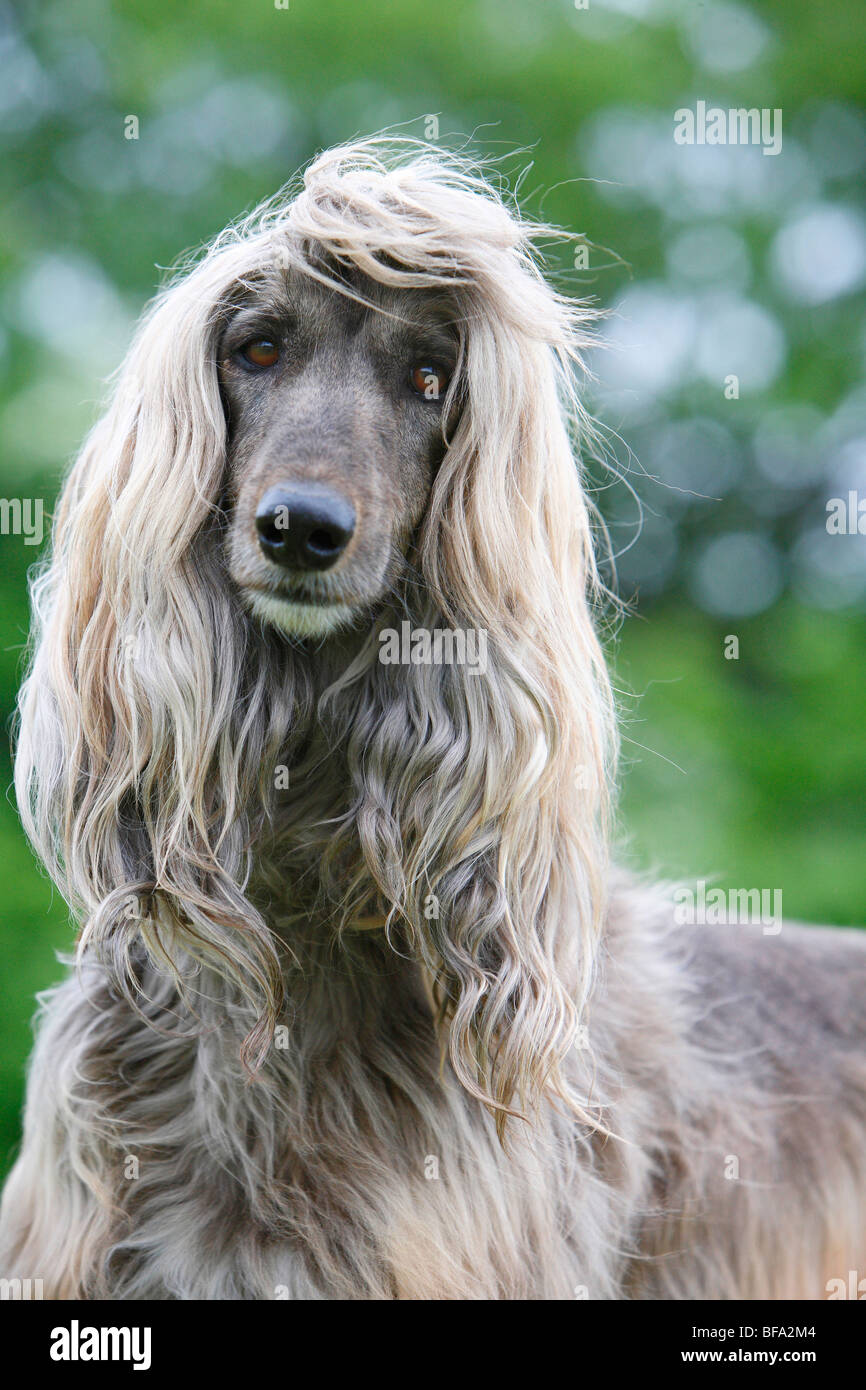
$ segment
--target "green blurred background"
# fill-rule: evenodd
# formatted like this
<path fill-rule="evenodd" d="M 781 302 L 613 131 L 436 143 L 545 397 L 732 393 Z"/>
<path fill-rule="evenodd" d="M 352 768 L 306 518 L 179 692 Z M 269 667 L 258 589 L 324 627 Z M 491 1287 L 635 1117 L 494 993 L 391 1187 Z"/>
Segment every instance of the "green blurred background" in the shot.
<path fill-rule="evenodd" d="M 859 0 L 724 3 L 707 0 L 515 0 L 309 0 L 191 3 L 78 1 L 0 6 L 2 290 L 0 294 L 0 497 L 54 500 L 62 470 L 87 427 L 160 268 L 273 190 L 320 146 L 393 126 L 423 137 L 436 115 L 440 141 L 492 157 L 521 190 L 527 209 L 588 238 L 589 267 L 553 260 L 561 284 L 609 308 L 590 404 L 605 424 L 609 468 L 594 467 L 597 497 L 619 555 L 620 592 L 634 603 L 615 656 L 626 731 L 622 814 L 624 854 L 644 869 L 746 887 L 782 888 L 786 915 L 842 924 L 865 920 L 862 786 L 866 749 L 860 694 L 866 687 L 866 537 L 827 535 L 826 501 L 866 487 L 866 389 L 864 374 L 866 6 Z M 60 974 L 54 951 L 72 942 L 66 911 L 33 859 L 18 826 L 11 790 L 0 804 L 3 892 L 0 917 L 0 1168 L 15 1146 L 34 994 Z M 680 147 L 673 142 L 673 111 L 702 99 L 713 105 L 782 108 L 783 153 L 768 158 L 756 147 Z M 28 623 L 25 575 L 38 550 L 7 534 L 0 544 L 0 702 L 11 714 Z M 2 743 L 0 777 L 10 786 L 8 742 Z M 739 399 L 725 399 L 728 375 L 739 376 Z M 739 659 L 725 659 L 725 638 L 739 638 Z M 125 139 L 127 116 L 138 116 L 139 139 Z"/>

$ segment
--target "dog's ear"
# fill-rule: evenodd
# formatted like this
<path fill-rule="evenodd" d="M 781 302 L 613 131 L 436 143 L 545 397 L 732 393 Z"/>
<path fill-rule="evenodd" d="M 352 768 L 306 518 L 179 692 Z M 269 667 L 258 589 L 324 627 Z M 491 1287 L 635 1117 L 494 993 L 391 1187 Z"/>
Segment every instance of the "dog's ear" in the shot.
<path fill-rule="evenodd" d="M 243 635 L 231 610 L 216 539 L 225 457 L 225 427 L 217 380 L 215 337 L 232 265 L 205 265 L 163 295 L 145 319 L 117 383 L 114 399 L 83 448 L 61 495 L 54 528 L 52 557 L 33 587 L 36 651 L 22 694 L 16 785 L 24 824 L 68 901 L 83 918 L 82 945 L 96 947 L 133 996 L 137 942 L 143 941 L 156 961 L 179 978 L 202 961 L 246 981 L 262 1019 L 247 1056 L 264 1044 L 280 976 L 267 930 L 244 896 L 248 827 L 245 822 L 246 784 L 259 770 L 266 733 L 237 726 L 244 667 Z"/>
<path fill-rule="evenodd" d="M 400 695 L 404 718 L 383 692 L 383 716 L 358 757 L 367 807 L 358 821 L 367 859 L 382 891 L 414 930 L 415 946 L 431 974 L 456 1074 L 468 1089 L 496 1109 L 500 1129 L 510 1111 L 528 1112 L 551 1090 L 578 1107 L 565 1062 L 574 1045 L 593 964 L 605 882 L 605 813 L 613 772 L 615 737 L 611 689 L 593 618 L 598 590 L 589 512 L 569 434 L 570 348 L 552 292 L 541 286 L 554 341 L 520 332 L 480 312 L 473 314 L 466 352 L 465 409 L 434 486 L 421 544 L 422 583 L 411 588 L 429 595 L 429 607 L 412 615 L 417 627 L 455 629 L 484 660 L 407 667 Z"/>

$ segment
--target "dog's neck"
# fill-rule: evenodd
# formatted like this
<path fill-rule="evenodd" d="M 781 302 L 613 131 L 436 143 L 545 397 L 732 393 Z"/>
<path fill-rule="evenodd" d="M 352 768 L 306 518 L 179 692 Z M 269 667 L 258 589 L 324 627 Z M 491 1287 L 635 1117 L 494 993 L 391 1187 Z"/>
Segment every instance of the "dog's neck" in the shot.
<path fill-rule="evenodd" d="M 253 846 L 254 867 L 249 892 L 271 927 L 290 938 L 302 923 L 319 937 L 331 937 L 341 915 L 341 900 L 346 889 L 336 865 L 329 863 L 328 873 L 321 872 L 338 830 L 350 824 L 358 795 L 350 770 L 345 730 L 336 726 L 336 715 L 345 717 L 344 700 L 356 708 L 372 704 L 370 689 L 376 673 L 370 659 L 371 627 L 340 632 L 322 642 L 293 646 L 289 655 L 293 678 L 301 688 L 273 773 L 273 786 L 270 805 Z M 382 930 L 387 910 L 371 878 L 350 920 L 342 916 L 342 924 L 354 930 Z M 356 671 L 339 702 L 330 705 L 325 694 L 350 671 Z M 359 854 L 356 840 L 346 865 L 357 875 Z M 371 618 L 372 633 L 389 619 L 380 615 L 379 622 Z"/>

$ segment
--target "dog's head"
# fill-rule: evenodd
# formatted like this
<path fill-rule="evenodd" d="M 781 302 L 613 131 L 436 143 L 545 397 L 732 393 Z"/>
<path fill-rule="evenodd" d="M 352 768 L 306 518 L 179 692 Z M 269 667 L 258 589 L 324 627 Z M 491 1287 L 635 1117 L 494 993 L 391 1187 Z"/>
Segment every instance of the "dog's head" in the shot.
<path fill-rule="evenodd" d="M 323 154 L 307 170 L 302 184 L 230 229 L 159 297 L 140 327 L 111 404 L 68 478 L 56 516 L 53 556 L 34 589 L 37 647 L 24 693 L 15 785 L 28 831 L 117 978 L 134 992 L 133 941 L 180 979 L 191 959 L 229 976 L 261 1012 L 246 1055 L 262 1054 L 270 1038 L 282 975 L 273 936 L 245 891 L 262 828 L 273 815 L 274 770 L 319 720 L 333 765 L 300 785 L 320 798 L 295 810 L 321 820 L 322 861 L 348 873 L 334 931 L 364 896 L 378 895 L 431 976 L 454 1067 L 465 1087 L 503 1113 L 552 1087 L 567 1094 L 560 1070 L 573 1045 L 604 896 L 604 809 L 614 746 L 611 695 L 590 609 L 596 583 L 589 515 L 569 427 L 583 423 L 572 376 L 584 342 L 586 310 L 560 297 L 541 275 L 532 239 L 549 231 L 528 222 L 473 171 L 430 148 L 373 141 Z M 484 634 L 486 670 L 427 659 L 382 664 L 376 626 L 400 614 L 429 630 Z"/>
<path fill-rule="evenodd" d="M 388 287 L 339 265 L 323 266 L 317 279 L 303 263 L 291 265 L 271 272 L 232 309 L 218 346 L 219 373 L 228 424 L 226 495 L 228 564 L 231 576 L 250 611 L 294 636 L 319 638 L 340 627 L 367 622 L 380 599 L 396 587 L 403 557 L 426 510 L 433 478 L 447 447 L 446 421 L 454 417 L 460 338 L 455 297 L 443 291 Z"/>

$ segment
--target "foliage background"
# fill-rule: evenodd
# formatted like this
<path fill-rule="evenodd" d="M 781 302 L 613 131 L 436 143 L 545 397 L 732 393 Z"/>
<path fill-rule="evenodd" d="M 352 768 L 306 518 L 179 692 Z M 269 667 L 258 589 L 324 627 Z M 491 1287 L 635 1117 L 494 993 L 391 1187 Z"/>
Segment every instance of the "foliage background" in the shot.
<path fill-rule="evenodd" d="M 716 874 L 721 885 L 782 888 L 786 915 L 840 923 L 864 921 L 863 815 L 866 540 L 826 535 L 826 500 L 866 486 L 864 115 L 866 7 L 856 1 L 591 0 L 583 11 L 570 0 L 302 0 L 169 4 L 161 0 L 0 5 L 0 256 L 0 435 L 3 441 L 0 497 L 44 498 L 50 512 L 62 470 L 94 415 L 106 376 L 119 361 L 132 324 L 164 266 L 281 184 L 317 147 L 393 125 L 423 136 L 425 115 L 438 114 L 441 139 L 498 159 L 529 207 L 590 241 L 589 269 L 555 263 L 563 284 L 610 309 L 590 403 L 605 423 L 612 472 L 597 467 L 598 499 L 619 552 L 620 591 L 635 601 L 615 658 L 627 730 L 622 816 L 624 852 L 642 868 L 689 877 Z M 66 914 L 22 840 L 11 792 L 0 803 L 0 1166 L 14 1148 L 34 993 L 60 974 L 54 953 L 72 942 Z M 783 109 L 783 153 L 767 158 L 756 148 L 685 148 L 673 144 L 673 112 L 696 103 Z M 14 535 L 0 537 L 0 705 L 11 715 L 28 624 L 25 576 L 36 550 Z M 724 377 L 740 376 L 740 399 L 724 399 Z M 138 115 L 140 139 L 124 139 L 124 118 Z M 724 659 L 724 638 L 739 637 L 739 660 Z M 7 789 L 11 765 L 3 742 L 0 775 Z"/>

